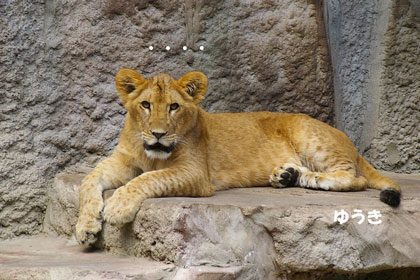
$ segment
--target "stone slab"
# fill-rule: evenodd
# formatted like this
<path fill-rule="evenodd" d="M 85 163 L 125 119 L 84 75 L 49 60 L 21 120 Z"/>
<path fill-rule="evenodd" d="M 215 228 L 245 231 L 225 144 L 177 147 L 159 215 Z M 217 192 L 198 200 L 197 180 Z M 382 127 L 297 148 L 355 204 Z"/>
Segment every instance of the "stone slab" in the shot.
<path fill-rule="evenodd" d="M 216 192 L 215 196 L 207 198 L 170 197 L 145 200 L 134 221 L 120 229 L 106 224 L 96 246 L 117 254 L 125 254 L 172 263 L 179 267 L 220 267 L 227 268 L 238 267 L 242 279 L 275 279 L 281 275 L 287 279 L 306 279 L 314 275 L 368 275 L 372 273 L 393 273 L 402 269 L 403 273 L 420 272 L 420 174 L 408 175 L 387 173 L 402 185 L 403 195 L 401 206 L 396 210 L 379 201 L 379 190 L 340 193 L 308 190 L 297 188 L 278 189 L 270 188 L 245 188 Z M 83 174 L 76 174 L 77 168 L 70 173 L 62 174 L 56 177 L 55 187 L 50 193 L 50 202 L 44 227 L 48 230 L 71 236 L 76 220 L 78 182 L 83 178 Z M 366 220 L 360 224 L 358 218 L 350 218 L 348 222 L 341 224 L 334 220 L 335 211 L 345 210 L 350 216 L 361 210 Z M 368 224 L 368 213 L 374 210 L 380 211 L 380 225 Z M 63 226 L 70 221 L 71 225 Z"/>
<path fill-rule="evenodd" d="M 41 235 L 31 237 L 0 241 L 0 279 L 5 280 L 24 280 L 29 279 L 42 280 L 75 279 L 73 280 L 102 279 L 172 279 L 176 273 L 174 265 L 154 261 L 144 258 L 136 258 L 124 256 L 117 256 L 98 251 L 93 251 L 89 252 L 78 246 L 77 241 L 71 241 L 61 238 Z"/>

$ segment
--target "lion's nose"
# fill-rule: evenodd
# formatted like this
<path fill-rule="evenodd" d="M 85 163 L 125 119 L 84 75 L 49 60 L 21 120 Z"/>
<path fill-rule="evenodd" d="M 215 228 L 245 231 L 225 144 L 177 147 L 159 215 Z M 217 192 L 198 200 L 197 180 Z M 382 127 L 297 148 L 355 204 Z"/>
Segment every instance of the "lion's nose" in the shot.
<path fill-rule="evenodd" d="M 152 134 L 158 139 L 159 139 L 167 134 L 167 132 L 153 132 L 152 130 Z"/>

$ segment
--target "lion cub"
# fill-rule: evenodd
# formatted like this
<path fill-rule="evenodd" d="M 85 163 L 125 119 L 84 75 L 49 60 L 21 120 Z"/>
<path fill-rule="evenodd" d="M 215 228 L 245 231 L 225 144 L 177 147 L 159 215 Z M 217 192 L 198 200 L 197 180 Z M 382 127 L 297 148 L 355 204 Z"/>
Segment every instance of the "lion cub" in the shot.
<path fill-rule="evenodd" d="M 293 186 L 334 191 L 359 191 L 369 187 L 381 190 L 380 200 L 394 207 L 399 206 L 401 190 L 397 183 L 382 175 L 361 157 L 352 143 L 344 133 L 326 124 L 302 114 L 292 114 L 267 112 L 214 114 L 206 112 L 197 105 L 203 100 L 207 87 L 207 78 L 202 72 L 190 72 L 177 81 L 164 73 L 147 80 L 134 70 L 124 69 L 116 75 L 116 87 L 127 111 L 126 118 L 119 143 L 110 157 L 100 163 L 82 182 L 80 190 L 80 208 L 76 231 L 77 240 L 83 244 L 93 244 L 104 220 L 113 224 L 124 224 L 133 220 L 144 199 L 163 196 L 212 196 L 214 191 L 234 187 L 266 186 L 270 184 L 275 187 L 289 187 Z M 118 188 L 104 206 L 102 195 L 103 190 Z"/>

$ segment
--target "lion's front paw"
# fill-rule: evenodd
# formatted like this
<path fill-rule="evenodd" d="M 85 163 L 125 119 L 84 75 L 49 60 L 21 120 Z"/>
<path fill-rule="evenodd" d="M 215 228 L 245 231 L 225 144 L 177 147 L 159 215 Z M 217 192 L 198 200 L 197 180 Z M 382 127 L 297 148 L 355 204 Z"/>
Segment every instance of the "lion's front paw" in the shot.
<path fill-rule="evenodd" d="M 101 231 L 102 227 L 102 220 L 90 215 L 80 215 L 78 221 L 76 225 L 76 238 L 79 243 L 83 245 L 88 245 L 88 246 L 93 244 L 97 241 L 98 233 Z"/>
<path fill-rule="evenodd" d="M 128 194 L 125 187 L 121 187 L 115 191 L 111 198 L 106 201 L 104 211 L 104 217 L 105 221 L 113 225 L 121 226 L 122 225 L 133 221 L 141 203 L 141 199 L 140 199 L 133 195 Z"/>
<path fill-rule="evenodd" d="M 285 166 L 278 168 L 274 168 L 271 175 L 270 176 L 270 183 L 273 187 L 277 187 L 281 188 L 286 187 L 291 187 L 296 185 L 297 180 L 299 176 L 299 173 L 297 169 L 290 165 L 285 165 Z"/>

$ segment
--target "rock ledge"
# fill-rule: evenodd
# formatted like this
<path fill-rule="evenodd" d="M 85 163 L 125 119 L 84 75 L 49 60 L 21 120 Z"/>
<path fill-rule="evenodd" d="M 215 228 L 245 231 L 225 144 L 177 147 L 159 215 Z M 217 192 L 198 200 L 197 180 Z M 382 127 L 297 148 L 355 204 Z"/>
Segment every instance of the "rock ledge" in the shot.
<path fill-rule="evenodd" d="M 420 175 L 387 174 L 403 185 L 403 199 L 400 208 L 394 209 L 379 201 L 379 191 L 371 190 L 362 192 L 342 193 L 315 191 L 297 188 L 280 189 L 266 188 L 246 188 L 217 192 L 215 196 L 208 198 L 163 198 L 149 199 L 144 202 L 133 223 L 119 229 L 106 224 L 97 246 L 113 253 L 148 258 L 173 265 L 178 268 L 177 273 L 189 274 L 191 279 L 200 279 L 193 274 L 194 269 L 215 268 L 214 279 L 267 279 L 314 279 L 318 276 L 328 279 L 340 275 L 341 279 L 364 279 L 371 276 L 390 277 L 395 274 L 412 280 L 420 271 L 420 234 L 418 230 L 420 223 Z M 81 180 L 88 170 L 74 169 L 57 176 L 50 197 L 44 229 L 63 235 L 72 236 L 77 214 L 77 191 Z M 335 210 L 348 212 L 351 218 L 344 224 L 334 221 Z M 368 222 L 368 214 L 375 209 L 381 213 L 380 222 L 377 226 Z M 352 218 L 360 209 L 366 220 L 361 225 L 359 217 Z"/>

